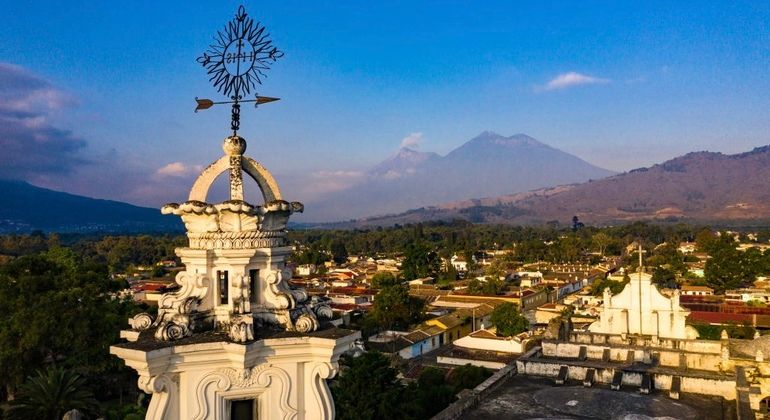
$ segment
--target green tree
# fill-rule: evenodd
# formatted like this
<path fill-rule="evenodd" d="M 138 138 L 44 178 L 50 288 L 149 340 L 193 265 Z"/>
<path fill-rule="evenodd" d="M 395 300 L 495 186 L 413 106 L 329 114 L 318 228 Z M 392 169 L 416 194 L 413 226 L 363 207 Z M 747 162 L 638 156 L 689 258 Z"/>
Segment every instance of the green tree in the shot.
<path fill-rule="evenodd" d="M 529 328 L 529 324 L 525 317 L 519 312 L 517 305 L 510 302 L 505 302 L 494 309 L 490 318 L 491 323 L 495 325 L 497 330 L 497 334 L 501 336 L 512 336 L 527 330 Z"/>
<path fill-rule="evenodd" d="M 670 288 L 677 288 L 678 283 L 677 282 L 675 273 L 670 269 L 662 267 L 656 267 L 653 271 L 652 278 L 652 282 L 657 285 L 661 287 Z"/>
<path fill-rule="evenodd" d="M 130 404 L 117 404 L 110 407 L 105 410 L 104 415 L 105 420 L 144 420 L 146 416 L 146 408 L 144 402 L 147 398 L 146 394 L 141 393 L 137 399 L 136 403 Z"/>
<path fill-rule="evenodd" d="M 457 271 L 453 264 L 447 264 L 447 269 L 438 273 L 438 278 L 437 283 L 444 285 L 450 284 L 452 282 L 457 280 L 459 276 Z"/>
<path fill-rule="evenodd" d="M 678 249 L 677 245 L 673 243 L 666 243 L 658 246 L 654 249 L 651 256 L 644 261 L 645 265 L 657 268 L 660 267 L 664 268 L 675 274 L 683 275 L 689 269 L 685 263 L 685 256 Z"/>
<path fill-rule="evenodd" d="M 40 230 L 29 235 L 9 235 L 0 237 L 0 255 L 21 256 L 45 251 L 51 242 Z"/>
<path fill-rule="evenodd" d="M 716 293 L 720 294 L 729 289 L 733 289 L 739 287 L 748 274 L 744 270 L 741 252 L 736 249 L 736 245 L 733 238 L 727 234 L 723 234 L 710 241 L 707 246 L 710 257 L 705 264 L 704 273 L 708 285 L 714 289 Z"/>
<path fill-rule="evenodd" d="M 483 283 L 482 290 L 483 295 L 498 295 L 502 293 L 504 289 L 503 282 L 496 278 L 487 278 L 487 281 Z"/>
<path fill-rule="evenodd" d="M 475 252 L 473 250 L 469 249 L 465 249 L 463 252 L 463 259 L 465 260 L 466 264 L 467 271 L 470 272 L 475 270 L 479 267 L 474 256 Z"/>
<path fill-rule="evenodd" d="M 734 324 L 718 325 L 714 325 L 697 323 L 693 323 L 692 326 L 698 331 L 699 335 L 698 339 L 705 340 L 720 340 L 722 330 L 726 330 L 730 338 L 747 339 L 752 339 L 756 331 L 749 323 L 738 325 Z"/>
<path fill-rule="evenodd" d="M 768 265 L 768 261 L 762 251 L 758 248 L 752 247 L 743 252 L 741 257 L 743 277 L 748 280 L 752 280 L 756 278 L 756 276 L 767 272 Z"/>
<path fill-rule="evenodd" d="M 344 242 L 340 240 L 336 240 L 331 243 L 330 248 L 330 253 L 331 251 L 333 261 L 337 264 L 341 264 L 346 262 L 348 257 L 348 252 L 346 246 Z"/>
<path fill-rule="evenodd" d="M 16 399 L 11 402 L 7 418 L 23 420 L 30 419 L 53 420 L 60 420 L 66 412 L 75 409 L 89 417 L 97 413 L 98 404 L 93 394 L 87 387 L 85 378 L 74 373 L 60 368 L 52 368 L 45 371 L 39 371 L 25 382 L 20 388 Z"/>
<path fill-rule="evenodd" d="M 455 400 L 455 393 L 452 386 L 447 382 L 444 370 L 434 367 L 428 367 L 423 370 L 418 378 L 416 389 L 409 389 L 408 392 L 413 395 L 414 401 L 413 407 L 410 411 L 414 419 L 429 419 L 438 413 Z"/>
<path fill-rule="evenodd" d="M 315 247 L 308 247 L 298 252 L 295 252 L 292 256 L 292 261 L 298 264 L 311 264 L 317 266 L 323 265 L 325 262 L 330 260 L 330 256 L 324 252 Z"/>
<path fill-rule="evenodd" d="M 409 244 L 406 248 L 404 254 L 404 259 L 401 267 L 403 276 L 405 280 L 413 280 L 418 278 L 422 278 L 430 276 L 436 276 L 440 269 L 440 259 L 437 253 L 430 250 L 424 242 Z"/>
<path fill-rule="evenodd" d="M 543 255 L 546 247 L 542 240 L 532 239 L 534 240 L 524 240 L 516 244 L 515 251 L 516 258 L 525 263 L 529 263 L 542 260 L 541 255 Z"/>
<path fill-rule="evenodd" d="M 356 358 L 345 357 L 341 359 L 342 365 L 339 377 L 332 382 L 331 388 L 336 410 L 336 418 L 340 420 L 377 419 L 393 419 L 403 417 L 402 407 L 404 394 L 404 389 L 397 379 L 397 371 L 391 367 L 388 358 L 377 352 L 367 352 Z"/>
<path fill-rule="evenodd" d="M 371 278 L 372 287 L 377 288 L 381 288 L 398 285 L 399 283 L 398 279 L 392 272 L 384 271 L 379 271 L 373 275 L 372 280 Z"/>
<path fill-rule="evenodd" d="M 174 246 L 184 245 L 172 237 L 155 237 L 148 235 L 140 235 L 136 236 L 107 236 L 93 243 L 81 243 L 76 247 L 84 257 L 86 251 L 107 264 L 112 272 L 123 272 L 131 266 L 141 265 L 150 266 L 163 259 L 174 259 Z"/>
<path fill-rule="evenodd" d="M 498 279 L 487 276 L 485 281 L 481 281 L 477 279 L 473 279 L 469 281 L 468 286 L 468 293 L 474 295 L 497 295 L 502 293 L 504 289 L 504 283 Z"/>
<path fill-rule="evenodd" d="M 425 302 L 421 299 L 409 295 L 407 286 L 399 284 L 382 288 L 379 293 L 375 296 L 372 308 L 368 315 L 380 329 L 406 329 L 412 324 L 419 322 L 422 318 Z"/>
<path fill-rule="evenodd" d="M 603 232 L 599 232 L 594 234 L 592 238 L 592 242 L 594 246 L 600 254 L 602 256 L 604 256 L 607 249 L 613 242 L 613 238 L 607 234 Z"/>
<path fill-rule="evenodd" d="M 710 253 L 712 247 L 717 241 L 719 237 L 715 233 L 709 229 L 703 229 L 696 234 L 695 240 L 698 251 L 706 253 Z"/>
<path fill-rule="evenodd" d="M 620 293 L 628 282 L 630 280 L 625 280 L 621 282 L 608 279 L 604 277 L 604 279 L 595 281 L 591 287 L 591 291 L 594 296 L 601 296 L 606 288 L 609 288 L 611 293 L 614 295 Z"/>
<path fill-rule="evenodd" d="M 125 320 L 139 310 L 132 302 L 111 298 L 110 293 L 120 285 L 107 279 L 107 267 L 80 262 L 71 252 L 61 251 L 50 255 L 44 254 L 20 257 L 0 267 L 0 308 L 14 316 L 0 317 L 0 384 L 6 388 L 6 394 L 12 398 L 17 387 L 39 367 L 54 363 L 66 368 L 78 367 L 88 380 L 104 381 L 125 370 L 120 361 L 109 355 L 108 346 L 117 341 L 120 329 L 125 326 Z M 115 387 L 106 386 L 93 388 L 107 393 Z"/>
<path fill-rule="evenodd" d="M 484 367 L 474 366 L 470 364 L 466 364 L 466 365 L 455 368 L 452 372 L 449 378 L 449 382 L 454 388 L 454 394 L 458 393 L 464 389 L 473 389 L 492 375 L 492 372 L 488 369 Z"/>
<path fill-rule="evenodd" d="M 581 259 L 584 249 L 584 245 L 581 239 L 578 235 L 573 233 L 560 238 L 548 247 L 547 259 L 552 262 L 556 263 L 565 262 L 575 262 Z"/>

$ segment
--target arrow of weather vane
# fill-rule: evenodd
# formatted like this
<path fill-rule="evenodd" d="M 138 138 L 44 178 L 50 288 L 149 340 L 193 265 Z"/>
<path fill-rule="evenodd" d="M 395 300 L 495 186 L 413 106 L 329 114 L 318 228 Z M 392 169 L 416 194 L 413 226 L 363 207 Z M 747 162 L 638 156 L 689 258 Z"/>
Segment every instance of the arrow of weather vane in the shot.
<path fill-rule="evenodd" d="M 209 99 L 200 99 L 196 97 L 195 99 L 197 104 L 195 111 L 196 113 L 200 110 L 205 110 L 210 108 L 214 105 L 223 104 L 235 104 L 237 101 L 225 101 L 215 102 Z M 280 100 L 280 98 L 259 96 L 256 96 L 256 99 L 252 100 L 242 100 L 237 103 L 255 103 L 255 108 L 259 105 Z"/>

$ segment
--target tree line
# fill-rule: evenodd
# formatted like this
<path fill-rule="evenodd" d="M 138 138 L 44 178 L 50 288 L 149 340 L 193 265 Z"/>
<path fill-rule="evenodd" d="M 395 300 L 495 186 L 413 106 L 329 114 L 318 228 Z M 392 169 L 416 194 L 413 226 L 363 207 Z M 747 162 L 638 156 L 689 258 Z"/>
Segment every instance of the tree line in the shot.
<path fill-rule="evenodd" d="M 61 418 L 61 408 L 68 404 L 89 416 L 103 415 L 112 418 L 109 414 L 118 409 L 119 401 L 129 402 L 137 399 L 136 374 L 119 360 L 109 354 L 109 346 L 119 341 L 119 330 L 127 328 L 126 319 L 143 310 L 131 300 L 118 298 L 115 292 L 125 287 L 124 283 L 110 280 L 108 266 L 98 261 L 78 254 L 72 249 L 49 244 L 46 250 L 14 258 L 0 266 L 0 304 L 5 314 L 0 320 L 0 400 L 9 402 L 6 416 L 10 418 Z M 129 413 L 134 405 L 129 403 L 122 412 Z"/>
<path fill-rule="evenodd" d="M 318 229 L 289 231 L 289 239 L 300 248 L 294 257 L 298 263 L 321 263 L 332 260 L 343 261 L 347 255 L 386 256 L 404 255 L 410 248 L 425 248 L 436 253 L 437 257 L 446 259 L 453 255 L 468 256 L 479 250 L 512 249 L 519 262 L 547 261 L 557 263 L 581 260 L 587 254 L 622 256 L 626 245 L 640 238 L 647 244 L 674 243 L 685 241 L 694 241 L 696 236 L 705 227 L 685 224 L 669 225 L 659 225 L 639 222 L 620 226 L 606 227 L 583 226 L 566 228 L 554 225 L 532 226 L 490 225 L 478 225 L 463 221 L 452 221 L 399 225 L 383 228 L 344 230 L 324 230 Z M 770 238 L 770 230 L 761 232 L 761 240 Z"/>

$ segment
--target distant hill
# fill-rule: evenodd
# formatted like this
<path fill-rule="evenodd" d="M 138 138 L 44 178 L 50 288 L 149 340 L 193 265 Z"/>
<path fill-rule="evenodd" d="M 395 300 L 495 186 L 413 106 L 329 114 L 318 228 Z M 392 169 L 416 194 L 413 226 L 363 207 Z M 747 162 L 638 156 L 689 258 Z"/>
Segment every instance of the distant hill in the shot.
<path fill-rule="evenodd" d="M 582 221 L 595 224 L 610 224 L 641 220 L 678 221 L 699 221 L 704 222 L 770 220 L 770 146 L 764 146 L 742 154 L 730 155 L 708 152 L 691 153 L 648 168 L 641 168 L 596 181 L 534 190 L 528 192 L 482 199 L 458 201 L 416 209 L 395 215 L 358 220 L 348 226 L 382 225 L 413 223 L 430 220 L 462 219 L 483 223 L 509 223 L 526 224 L 543 223 L 555 220 L 567 225 L 574 214 Z"/>
<path fill-rule="evenodd" d="M 544 144 L 524 134 L 519 134 L 507 137 L 487 131 L 472 139 L 443 157 L 433 153 L 427 153 L 403 148 L 393 156 L 369 170 L 363 181 L 348 189 L 329 194 L 317 201 L 307 203 L 305 220 L 324 221 L 335 221 L 401 212 L 411 208 L 429 206 L 472 197 L 482 197 L 503 195 L 539 188 L 603 178 L 614 173 L 590 164 L 577 157 Z"/>
<path fill-rule="evenodd" d="M 118 232 L 183 231 L 183 226 L 179 218 L 161 215 L 158 209 L 146 208 L 115 201 L 96 199 L 59 192 L 34 186 L 22 181 L 0 180 L 0 233 L 21 233 L 36 230 L 64 232 L 91 232 L 95 231 Z"/>

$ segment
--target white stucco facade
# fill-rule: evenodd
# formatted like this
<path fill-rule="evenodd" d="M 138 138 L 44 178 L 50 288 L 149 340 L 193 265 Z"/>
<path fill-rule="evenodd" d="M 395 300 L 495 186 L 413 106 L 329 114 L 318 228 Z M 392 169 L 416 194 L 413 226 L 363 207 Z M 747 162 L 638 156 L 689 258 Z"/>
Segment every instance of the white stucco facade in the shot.
<path fill-rule="evenodd" d="M 671 298 L 662 295 L 651 281 L 651 275 L 639 271 L 630 275 L 630 281 L 620 293 L 613 296 L 609 290 L 605 288 L 603 307 L 600 319 L 592 324 L 589 329 L 592 332 L 607 334 L 636 334 L 678 339 L 691 339 L 697 337 L 697 332 L 692 328 L 684 325 L 689 311 L 679 305 L 679 295 L 676 291 Z"/>

